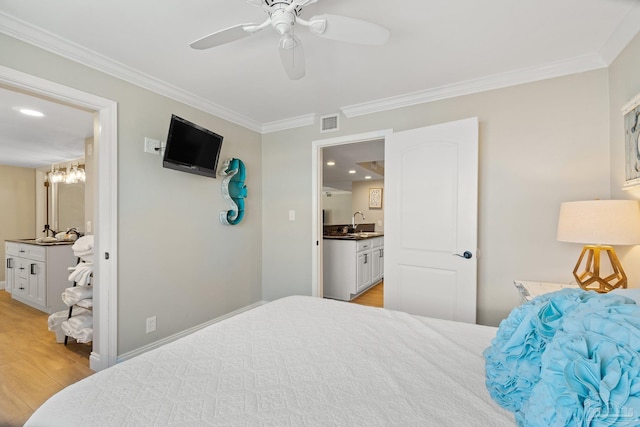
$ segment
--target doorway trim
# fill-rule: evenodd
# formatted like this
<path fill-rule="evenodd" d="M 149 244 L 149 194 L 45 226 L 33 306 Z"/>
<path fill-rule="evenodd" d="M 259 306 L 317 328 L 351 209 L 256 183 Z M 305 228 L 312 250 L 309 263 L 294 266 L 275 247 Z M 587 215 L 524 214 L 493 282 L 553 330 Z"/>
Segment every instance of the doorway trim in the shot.
<path fill-rule="evenodd" d="M 0 83 L 32 93 L 58 100 L 76 107 L 93 111 L 96 116 L 94 120 L 94 153 L 97 157 L 96 167 L 97 177 L 94 187 L 94 226 L 96 239 L 94 249 L 96 259 L 95 263 L 96 289 L 94 296 L 94 328 L 93 347 L 90 359 L 90 368 L 99 371 L 115 364 L 117 356 L 117 196 L 117 103 L 113 101 L 0 65 Z"/>
<path fill-rule="evenodd" d="M 323 298 L 323 278 L 322 263 L 323 243 L 322 239 L 323 231 L 323 225 L 320 219 L 323 216 L 321 211 L 322 207 L 321 199 L 322 195 L 322 165 L 323 161 L 322 150 L 325 147 L 348 144 L 380 139 L 384 139 L 389 135 L 393 133 L 393 129 L 383 129 L 374 131 L 331 138 L 312 141 L 312 174 L 312 274 L 312 296 Z"/>

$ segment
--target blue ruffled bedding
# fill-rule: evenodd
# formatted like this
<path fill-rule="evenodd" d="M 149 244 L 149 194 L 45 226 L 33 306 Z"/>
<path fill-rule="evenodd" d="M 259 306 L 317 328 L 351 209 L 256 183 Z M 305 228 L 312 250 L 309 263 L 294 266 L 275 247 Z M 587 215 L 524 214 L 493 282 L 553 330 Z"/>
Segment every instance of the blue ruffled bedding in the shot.
<path fill-rule="evenodd" d="M 515 309 L 501 324 L 491 346 L 485 350 L 486 384 L 493 399 L 500 405 L 514 413 L 519 426 L 640 426 L 640 306 L 622 294 L 599 294 L 578 289 L 565 289 L 560 291 L 543 295 Z"/>

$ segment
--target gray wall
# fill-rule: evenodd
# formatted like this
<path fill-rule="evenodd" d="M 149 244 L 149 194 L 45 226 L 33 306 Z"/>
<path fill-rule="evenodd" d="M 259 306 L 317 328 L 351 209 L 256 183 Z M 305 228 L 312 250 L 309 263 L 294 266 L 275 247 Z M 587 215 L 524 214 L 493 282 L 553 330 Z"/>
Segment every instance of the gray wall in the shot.
<path fill-rule="evenodd" d="M 559 205 L 562 201 L 609 197 L 608 93 L 608 70 L 590 72 L 496 90 L 349 119 L 342 117 L 340 130 L 334 137 L 390 128 L 398 131 L 476 116 L 480 123 L 479 242 L 478 321 L 496 325 L 519 302 L 512 283 L 514 279 L 563 282 L 569 282 L 580 246 L 555 241 Z M 263 298 L 269 300 L 291 294 L 311 294 L 312 243 L 311 204 L 311 143 L 324 137 L 316 125 L 263 135 L 263 197 L 270 202 L 263 204 Z M 297 209 L 297 221 L 289 222 L 287 216 L 288 209 Z"/>
<path fill-rule="evenodd" d="M 640 93 L 640 35 L 638 35 L 616 59 L 609 69 L 609 90 L 610 94 L 609 115 L 610 133 L 609 131 L 611 170 L 611 190 L 612 198 L 640 200 L 640 187 L 635 187 L 630 190 L 622 190 L 625 179 L 625 141 L 623 115 L 621 109 Z M 629 280 L 629 287 L 640 287 L 640 246 L 615 248 Z"/>
<path fill-rule="evenodd" d="M 0 64 L 21 71 L 118 102 L 118 355 L 259 301 L 261 297 L 261 193 L 261 136 L 257 133 L 105 74 L 0 34 Z M 161 157 L 143 152 L 144 137 L 166 140 L 170 117 L 172 112 L 225 136 L 221 158 L 238 157 L 246 163 L 248 195 L 245 220 L 238 226 L 222 226 L 218 219 L 219 211 L 229 208 L 221 196 L 220 181 L 161 168 Z M 157 333 L 145 334 L 145 318 L 157 315 Z"/>
<path fill-rule="evenodd" d="M 315 125 L 261 136 L 241 127 L 0 34 L 0 64 L 117 101 L 119 108 L 119 323 L 119 354 L 123 353 L 264 298 L 270 300 L 293 294 L 311 294 L 312 227 L 311 142 L 324 137 Z M 479 241 L 480 246 L 478 316 L 480 323 L 497 324 L 519 301 L 512 284 L 513 279 L 569 282 L 580 246 L 555 241 L 558 208 L 561 201 L 609 197 L 638 198 L 638 193 L 620 191 L 624 159 L 620 107 L 640 91 L 640 42 L 637 37 L 608 70 L 601 70 L 501 89 L 341 121 L 341 130 L 332 137 L 389 128 L 399 131 L 478 115 L 480 120 Z M 165 140 L 170 113 L 181 115 L 226 136 L 222 157 L 242 157 L 248 168 L 247 216 L 241 225 L 223 228 L 217 221 L 218 212 L 226 207 L 220 195 L 219 182 L 160 168 L 160 158 L 141 152 L 144 136 Z M 622 255 L 633 286 L 639 284 L 638 247 Z M 158 333 L 144 335 L 144 318 L 158 315 Z M 296 210 L 296 221 L 288 221 L 288 210 Z"/>

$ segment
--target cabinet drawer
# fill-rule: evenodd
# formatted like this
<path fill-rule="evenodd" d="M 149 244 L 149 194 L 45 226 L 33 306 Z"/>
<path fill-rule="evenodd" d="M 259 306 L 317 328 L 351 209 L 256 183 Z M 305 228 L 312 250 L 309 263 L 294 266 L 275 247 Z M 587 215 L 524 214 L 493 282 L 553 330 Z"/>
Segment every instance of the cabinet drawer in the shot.
<path fill-rule="evenodd" d="M 372 242 L 372 248 L 375 248 L 383 246 L 383 242 L 384 238 L 382 237 L 378 237 L 370 239 Z"/>
<path fill-rule="evenodd" d="M 5 242 L 5 254 L 10 255 L 19 255 L 19 245 L 18 243 L 10 242 Z"/>
<path fill-rule="evenodd" d="M 357 250 L 358 252 L 364 250 L 370 249 L 372 247 L 371 244 L 373 239 L 367 239 L 365 240 L 357 241 Z"/>
<path fill-rule="evenodd" d="M 23 257 L 35 260 L 44 261 L 46 260 L 46 247 L 42 246 L 33 245 L 25 244 L 19 244 L 19 255 Z"/>

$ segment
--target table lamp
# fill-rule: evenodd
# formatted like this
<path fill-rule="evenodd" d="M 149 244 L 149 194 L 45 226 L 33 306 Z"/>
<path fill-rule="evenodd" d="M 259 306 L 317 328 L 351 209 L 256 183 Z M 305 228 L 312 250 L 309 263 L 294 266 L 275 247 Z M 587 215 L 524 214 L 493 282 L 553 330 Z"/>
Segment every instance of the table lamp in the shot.
<path fill-rule="evenodd" d="M 633 200 L 591 200 L 585 201 L 566 202 L 561 204 L 557 234 L 557 241 L 580 243 L 585 244 L 573 272 L 575 278 L 578 284 L 582 289 L 605 293 L 617 288 L 627 288 L 627 277 L 614 250 L 612 245 L 635 245 L 640 244 L 640 202 Z M 608 276 L 602 277 L 602 266 L 600 257 L 602 252 L 608 255 L 610 266 L 607 270 Z M 586 264 L 581 268 L 584 260 Z"/>

